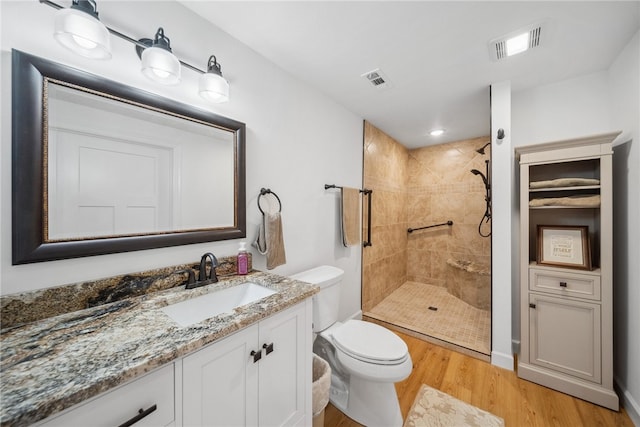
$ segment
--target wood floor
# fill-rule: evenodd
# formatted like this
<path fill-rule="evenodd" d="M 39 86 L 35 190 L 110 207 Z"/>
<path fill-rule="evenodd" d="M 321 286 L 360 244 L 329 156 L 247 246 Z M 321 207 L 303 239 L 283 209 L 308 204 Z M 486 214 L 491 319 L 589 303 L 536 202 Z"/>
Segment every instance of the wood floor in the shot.
<path fill-rule="evenodd" d="M 493 366 L 488 363 L 418 339 L 405 334 L 397 333 L 407 343 L 414 365 L 411 375 L 404 381 L 396 384 L 403 418 L 407 414 L 421 385 L 426 384 L 459 399 L 503 418 L 507 427 L 538 426 L 542 427 L 605 426 L 634 427 L 629 417 L 623 409 L 618 413 L 518 378 L 516 373 Z M 324 427 L 351 427 L 360 425 L 345 416 L 329 403 L 325 413 Z"/>

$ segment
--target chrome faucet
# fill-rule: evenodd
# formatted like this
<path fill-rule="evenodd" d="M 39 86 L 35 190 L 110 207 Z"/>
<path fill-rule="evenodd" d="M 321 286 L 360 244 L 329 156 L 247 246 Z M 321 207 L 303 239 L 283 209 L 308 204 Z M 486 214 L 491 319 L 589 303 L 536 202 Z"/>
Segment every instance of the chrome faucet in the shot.
<path fill-rule="evenodd" d="M 199 269 L 198 281 L 201 282 L 207 281 L 210 283 L 214 283 L 218 282 L 216 271 L 216 267 L 218 266 L 218 261 L 216 257 L 211 253 L 209 252 L 204 254 L 201 258 Z M 210 259 L 211 263 L 211 268 L 209 276 L 207 276 L 206 265 L 207 259 Z"/>

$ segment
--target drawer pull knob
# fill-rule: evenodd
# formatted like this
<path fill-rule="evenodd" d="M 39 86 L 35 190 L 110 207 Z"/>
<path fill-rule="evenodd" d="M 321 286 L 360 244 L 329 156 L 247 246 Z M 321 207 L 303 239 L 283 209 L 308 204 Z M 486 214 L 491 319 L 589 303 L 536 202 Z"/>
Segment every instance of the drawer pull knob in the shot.
<path fill-rule="evenodd" d="M 119 426 L 120 427 L 129 427 L 141 420 L 153 412 L 157 410 L 157 406 L 155 403 L 154 405 L 145 410 L 141 409 L 139 409 L 139 413 L 135 416 Z"/>
<path fill-rule="evenodd" d="M 255 363 L 259 361 L 261 359 L 262 355 L 262 351 L 260 350 L 256 352 L 255 350 L 252 350 L 250 354 L 252 357 L 253 355 L 253 363 Z"/>
<path fill-rule="evenodd" d="M 567 282 L 560 282 L 559 285 L 561 287 L 565 287 L 566 289 L 567 285 Z"/>
<path fill-rule="evenodd" d="M 269 355 L 270 353 L 274 351 L 274 344 L 272 343 L 268 344 L 264 343 L 263 345 L 263 349 L 265 349 L 265 355 Z"/>
<path fill-rule="evenodd" d="M 536 308 L 536 304 L 532 303 L 531 304 L 530 302 L 529 307 L 534 309 Z"/>

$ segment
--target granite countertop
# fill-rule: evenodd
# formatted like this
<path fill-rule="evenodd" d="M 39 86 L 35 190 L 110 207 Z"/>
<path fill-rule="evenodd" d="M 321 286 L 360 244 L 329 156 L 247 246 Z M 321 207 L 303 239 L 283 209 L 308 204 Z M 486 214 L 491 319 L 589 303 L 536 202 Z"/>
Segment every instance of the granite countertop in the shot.
<path fill-rule="evenodd" d="M 64 314 L 4 330 L 0 334 L 0 425 L 24 425 L 36 422 L 181 357 L 310 297 L 319 290 L 316 286 L 269 273 L 255 271 L 246 276 L 235 276 L 210 285 L 188 290 L 183 286 Z M 242 283 L 248 281 L 263 285 L 278 292 L 262 300 L 189 326 L 181 327 L 159 309 L 168 305 Z"/>

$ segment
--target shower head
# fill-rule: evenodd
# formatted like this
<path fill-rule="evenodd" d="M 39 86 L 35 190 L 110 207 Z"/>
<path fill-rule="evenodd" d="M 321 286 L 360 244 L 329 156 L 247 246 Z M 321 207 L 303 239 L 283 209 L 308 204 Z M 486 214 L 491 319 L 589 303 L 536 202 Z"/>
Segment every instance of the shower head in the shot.
<path fill-rule="evenodd" d="M 475 151 L 480 154 L 484 155 L 485 153 L 485 148 L 491 144 L 491 142 L 488 142 L 482 147 L 476 150 Z"/>
<path fill-rule="evenodd" d="M 482 179 L 486 187 L 487 185 L 488 187 L 488 182 L 486 177 L 483 173 L 476 169 L 472 169 L 471 172 L 472 173 L 475 175 L 479 175 Z"/>

